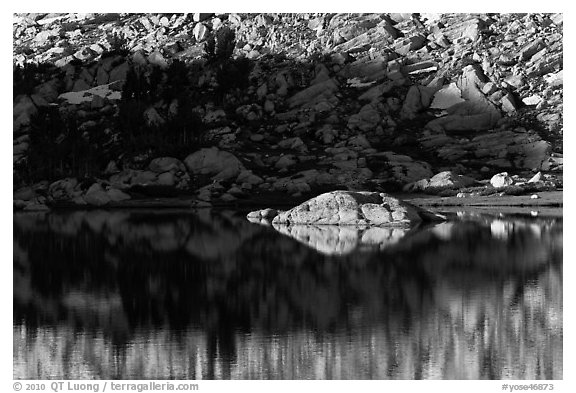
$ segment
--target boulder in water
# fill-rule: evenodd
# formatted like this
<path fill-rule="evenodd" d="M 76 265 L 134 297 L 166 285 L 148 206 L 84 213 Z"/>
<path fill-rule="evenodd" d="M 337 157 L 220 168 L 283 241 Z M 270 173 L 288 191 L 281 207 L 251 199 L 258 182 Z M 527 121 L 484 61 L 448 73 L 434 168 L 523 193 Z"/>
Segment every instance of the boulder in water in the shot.
<path fill-rule="evenodd" d="M 429 219 L 435 215 L 426 212 L 419 208 L 384 193 L 372 192 L 335 191 L 322 194 L 303 203 L 285 212 L 280 212 L 273 220 L 273 224 L 329 225 L 372 225 L 377 226 L 408 225 L 417 223 L 425 219 Z"/>

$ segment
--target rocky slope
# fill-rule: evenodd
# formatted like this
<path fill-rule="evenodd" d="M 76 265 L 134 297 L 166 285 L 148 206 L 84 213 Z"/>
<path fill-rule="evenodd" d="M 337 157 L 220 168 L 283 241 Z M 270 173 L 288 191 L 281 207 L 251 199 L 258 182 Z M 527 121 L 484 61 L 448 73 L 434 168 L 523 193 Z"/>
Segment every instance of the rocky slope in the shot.
<path fill-rule="evenodd" d="M 234 202 L 257 195 L 301 197 L 332 189 L 435 192 L 468 195 L 494 193 L 513 186 L 512 192 L 521 193 L 531 179 L 527 193 L 562 186 L 563 34 L 560 14 L 16 14 L 13 20 L 14 54 L 14 136 L 15 206 L 35 209 L 60 201 L 101 206 L 117 201 L 160 194 L 192 194 L 198 206 Z M 489 184 L 494 175 L 506 171 L 509 181 Z"/>

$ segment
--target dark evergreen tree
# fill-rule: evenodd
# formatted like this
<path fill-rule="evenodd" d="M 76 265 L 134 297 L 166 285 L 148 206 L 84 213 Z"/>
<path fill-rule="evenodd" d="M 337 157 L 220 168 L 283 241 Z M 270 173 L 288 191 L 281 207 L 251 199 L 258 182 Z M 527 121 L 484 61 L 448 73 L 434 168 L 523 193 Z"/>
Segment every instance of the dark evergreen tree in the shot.
<path fill-rule="evenodd" d="M 205 56 L 209 63 L 222 63 L 227 61 L 232 58 L 233 52 L 236 44 L 234 31 L 228 28 L 222 28 L 217 30 L 215 35 L 210 35 L 204 47 L 206 55 Z"/>
<path fill-rule="evenodd" d="M 162 98 L 167 101 L 177 98 L 183 95 L 183 90 L 190 84 L 188 74 L 188 70 L 185 63 L 179 60 L 174 60 L 167 70 L 167 76 L 165 85 L 162 94 Z"/>

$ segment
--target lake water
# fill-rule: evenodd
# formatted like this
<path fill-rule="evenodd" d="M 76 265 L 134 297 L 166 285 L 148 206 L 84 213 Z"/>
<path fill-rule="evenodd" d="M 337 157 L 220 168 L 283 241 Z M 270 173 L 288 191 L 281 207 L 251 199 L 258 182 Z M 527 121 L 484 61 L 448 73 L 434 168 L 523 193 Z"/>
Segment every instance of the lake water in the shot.
<path fill-rule="evenodd" d="M 248 222 L 242 214 L 224 211 L 114 211 L 97 210 L 80 212 L 14 213 L 13 378 L 42 379 L 561 379 L 563 333 L 562 310 L 562 218 L 522 215 L 503 216 L 466 213 L 452 214 L 448 222 L 407 230 L 385 230 L 314 227 L 306 229 L 280 229 Z"/>

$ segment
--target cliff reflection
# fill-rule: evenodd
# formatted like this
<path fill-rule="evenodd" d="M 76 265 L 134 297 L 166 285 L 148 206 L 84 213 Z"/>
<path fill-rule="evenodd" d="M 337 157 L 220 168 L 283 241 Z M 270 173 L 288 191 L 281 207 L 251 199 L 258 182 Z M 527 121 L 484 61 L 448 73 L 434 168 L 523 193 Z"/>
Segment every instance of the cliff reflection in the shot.
<path fill-rule="evenodd" d="M 213 213 L 205 210 L 199 213 L 179 211 L 91 212 L 14 214 L 14 378 L 145 378 L 149 379 L 254 378 L 377 378 L 382 379 L 467 378 L 562 379 L 562 220 L 552 219 L 465 217 L 408 233 L 378 235 L 377 239 L 387 239 L 386 247 L 357 248 L 358 239 L 364 239 L 366 233 L 347 235 L 318 232 L 281 234 L 270 227 L 254 225 L 231 213 Z M 347 255 L 333 255 L 334 243 Z M 356 239 L 342 243 L 330 239 Z M 341 244 L 352 244 L 350 251 Z"/>

